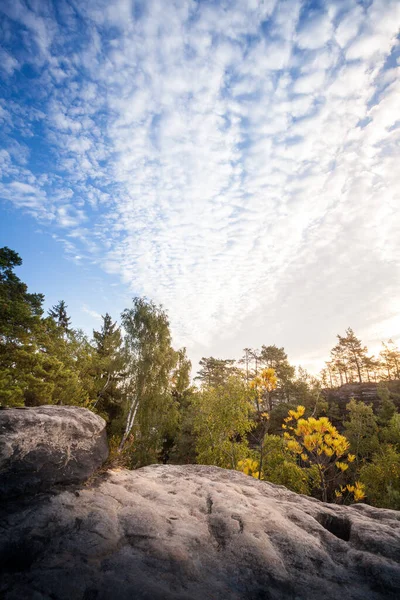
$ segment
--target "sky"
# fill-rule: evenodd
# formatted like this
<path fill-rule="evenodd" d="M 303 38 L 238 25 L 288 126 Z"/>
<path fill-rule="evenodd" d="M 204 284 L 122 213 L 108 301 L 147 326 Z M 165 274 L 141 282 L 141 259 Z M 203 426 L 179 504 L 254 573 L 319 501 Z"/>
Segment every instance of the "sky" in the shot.
<path fill-rule="evenodd" d="M 243 348 L 274 344 L 285 347 L 291 361 L 318 373 L 338 335 L 350 326 L 374 352 L 385 339 L 400 341 L 400 2 L 396 0 L 228 0 L 219 2 L 210 0 L 0 0 L 0 243 L 16 250 L 24 261 L 18 273 L 32 291 L 45 293 L 47 308 L 62 298 L 67 302 L 74 325 L 91 333 L 107 310 L 116 320 L 134 296 L 146 296 L 168 310 L 175 347 L 186 346 L 195 366 L 201 356 L 240 358 Z"/>

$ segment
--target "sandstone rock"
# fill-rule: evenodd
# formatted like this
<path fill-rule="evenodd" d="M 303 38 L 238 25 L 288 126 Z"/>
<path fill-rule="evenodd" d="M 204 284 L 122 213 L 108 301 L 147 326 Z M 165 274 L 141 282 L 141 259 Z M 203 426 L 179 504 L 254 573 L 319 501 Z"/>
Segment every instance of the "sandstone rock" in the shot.
<path fill-rule="evenodd" d="M 34 408 L 0 409 L 0 498 L 41 491 L 55 484 L 65 484 L 85 481 L 104 461 L 108 455 L 105 422 L 102 418 L 83 408 L 68 406 L 44 406 Z"/>
<path fill-rule="evenodd" d="M 366 382 L 362 383 L 351 383 L 345 384 L 336 389 L 328 389 L 322 390 L 322 395 L 330 405 L 336 403 L 342 414 L 345 414 L 346 407 L 350 400 L 354 398 L 367 404 L 371 404 L 376 412 L 379 408 L 381 402 L 378 393 L 378 384 L 373 382 Z M 384 382 L 386 386 L 391 394 L 391 398 L 399 410 L 400 408 L 400 381 L 396 380 Z"/>
<path fill-rule="evenodd" d="M 398 599 L 400 595 L 400 513 L 361 505 L 349 507 L 324 504 L 316 500 L 295 494 L 282 487 L 258 481 L 243 474 L 214 467 L 157 465 L 134 471 L 108 471 L 89 486 L 35 498 L 35 503 L 3 515 L 3 533 L 0 544 L 0 596 L 6 600 L 28 599 L 43 600 L 132 600 L 261 600 L 266 599 L 319 600 L 341 599 L 356 600 Z"/>

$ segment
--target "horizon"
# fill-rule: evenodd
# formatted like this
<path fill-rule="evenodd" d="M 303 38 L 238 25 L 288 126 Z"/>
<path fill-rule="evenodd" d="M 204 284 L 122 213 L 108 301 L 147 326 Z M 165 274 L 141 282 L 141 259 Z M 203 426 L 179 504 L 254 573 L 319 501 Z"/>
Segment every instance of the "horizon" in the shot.
<path fill-rule="evenodd" d="M 44 1 L 36 4 L 15 0 L 0 5 L 0 54 L 0 185 L 2 242 L 20 254 L 24 264 L 16 271 L 32 292 L 45 293 L 45 311 L 62 298 L 68 306 L 73 325 L 89 334 L 100 326 L 100 315 L 109 312 L 115 321 L 133 296 L 146 296 L 168 311 L 175 347 L 186 346 L 195 372 L 201 356 L 240 359 L 243 347 L 284 346 L 290 362 L 317 375 L 339 335 L 349 326 L 375 355 L 382 341 L 400 342 L 400 249 L 399 176 L 400 4 L 394 0 L 342 1 L 263 0 L 247 2 L 180 1 L 163 11 L 161 2 L 89 0 L 83 7 L 73 0 Z"/>

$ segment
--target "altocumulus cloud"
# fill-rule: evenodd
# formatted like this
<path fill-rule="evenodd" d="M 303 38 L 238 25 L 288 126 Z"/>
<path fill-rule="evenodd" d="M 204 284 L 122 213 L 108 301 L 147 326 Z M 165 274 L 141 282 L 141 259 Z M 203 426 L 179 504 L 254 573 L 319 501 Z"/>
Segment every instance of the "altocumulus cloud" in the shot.
<path fill-rule="evenodd" d="M 66 252 L 99 264 L 107 271 L 119 275 L 135 294 L 145 294 L 168 307 L 176 339 L 192 348 L 239 348 L 250 342 L 243 331 L 252 331 L 254 343 L 276 341 L 265 334 L 301 340 L 291 346 L 298 357 L 327 343 L 321 332 L 363 323 L 370 335 L 400 335 L 400 306 L 394 301 L 394 286 L 399 280 L 399 212 L 400 104 L 399 47 L 400 3 L 396 0 L 330 0 L 315 2 L 300 0 L 195 1 L 67 0 L 31 2 L 4 0 L 0 4 L 2 49 L 0 56 L 3 83 L 0 116 L 2 129 L 0 197 L 46 224 L 65 245 Z M 379 331 L 379 324 L 390 320 L 391 331 Z M 262 339 L 256 335 L 267 322 Z"/>

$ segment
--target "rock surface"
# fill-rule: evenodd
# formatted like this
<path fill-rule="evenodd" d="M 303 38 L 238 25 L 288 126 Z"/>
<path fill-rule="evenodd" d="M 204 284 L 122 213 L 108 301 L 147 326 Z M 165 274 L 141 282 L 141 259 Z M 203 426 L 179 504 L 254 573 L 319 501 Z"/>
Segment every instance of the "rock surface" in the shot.
<path fill-rule="evenodd" d="M 3 507 L 2 532 L 0 540 L 0 597 L 9 600 L 109 600 L 243 600 L 290 599 L 295 600 L 348 599 L 359 600 L 398 599 L 400 595 L 400 513 L 361 505 L 349 507 L 330 505 L 293 493 L 282 487 L 255 480 L 243 474 L 214 467 L 156 465 L 135 471 L 117 470 L 100 475 L 87 486 L 35 497 L 24 506 Z"/>
<path fill-rule="evenodd" d="M 85 481 L 104 461 L 108 455 L 105 420 L 84 408 L 69 406 L 44 406 L 33 408 L 0 409 L 0 498 L 42 491 L 55 484 L 69 484 Z"/>
<path fill-rule="evenodd" d="M 352 398 L 373 405 L 375 412 L 379 409 L 381 401 L 378 394 L 378 384 L 373 382 L 366 382 L 364 383 L 351 383 L 345 384 L 338 388 L 334 389 L 326 389 L 322 391 L 323 397 L 331 404 L 336 403 L 343 415 L 345 413 L 347 405 Z M 386 381 L 385 385 L 389 390 L 391 398 L 399 410 L 400 406 L 400 380 Z"/>

